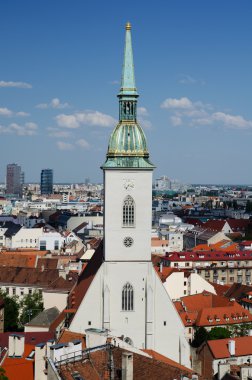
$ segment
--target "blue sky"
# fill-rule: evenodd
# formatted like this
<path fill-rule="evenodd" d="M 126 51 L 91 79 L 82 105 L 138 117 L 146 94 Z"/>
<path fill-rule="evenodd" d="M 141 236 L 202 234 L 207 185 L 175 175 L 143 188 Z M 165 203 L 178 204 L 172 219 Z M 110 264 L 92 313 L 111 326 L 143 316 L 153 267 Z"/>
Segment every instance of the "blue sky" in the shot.
<path fill-rule="evenodd" d="M 154 178 L 164 174 L 188 183 L 252 183 L 251 158 L 252 126 L 252 5 L 250 0 L 237 1 L 231 0 L 131 1 L 37 0 L 0 1 L 1 22 L 0 27 L 0 180 L 4 182 L 6 163 L 18 162 L 25 172 L 27 181 L 39 181 L 41 168 L 53 168 L 55 182 L 83 182 L 87 176 L 94 182 L 102 181 L 100 166 L 104 161 L 109 137 L 118 117 L 118 105 L 116 96 L 119 90 L 124 46 L 124 26 L 127 21 L 131 21 L 137 87 L 140 94 L 139 103 L 139 120 L 146 133 L 151 159 L 156 166 Z"/>

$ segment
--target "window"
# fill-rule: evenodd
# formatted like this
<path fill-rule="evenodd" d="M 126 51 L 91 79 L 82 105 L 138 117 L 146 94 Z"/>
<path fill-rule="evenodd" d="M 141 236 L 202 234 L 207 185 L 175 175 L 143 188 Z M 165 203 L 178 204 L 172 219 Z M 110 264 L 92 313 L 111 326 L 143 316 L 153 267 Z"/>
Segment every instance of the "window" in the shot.
<path fill-rule="evenodd" d="M 54 243 L 54 250 L 58 250 L 59 248 L 59 242 L 57 239 Z"/>
<path fill-rule="evenodd" d="M 28 293 L 31 294 L 32 294 L 32 289 L 29 289 Z"/>
<path fill-rule="evenodd" d="M 164 326 L 166 326 L 166 321 L 164 321 Z"/>
<path fill-rule="evenodd" d="M 16 288 L 12 288 L 12 291 L 13 295 L 16 295 Z"/>
<path fill-rule="evenodd" d="M 133 311 L 134 305 L 134 294 L 132 285 L 130 283 L 126 283 L 123 288 L 122 293 L 122 310 L 125 311 Z"/>
<path fill-rule="evenodd" d="M 135 225 L 135 203 L 132 197 L 131 196 L 127 196 L 124 201 L 123 204 L 123 227 L 134 227 Z"/>
<path fill-rule="evenodd" d="M 88 325 L 91 325 L 91 321 L 88 321 Z"/>

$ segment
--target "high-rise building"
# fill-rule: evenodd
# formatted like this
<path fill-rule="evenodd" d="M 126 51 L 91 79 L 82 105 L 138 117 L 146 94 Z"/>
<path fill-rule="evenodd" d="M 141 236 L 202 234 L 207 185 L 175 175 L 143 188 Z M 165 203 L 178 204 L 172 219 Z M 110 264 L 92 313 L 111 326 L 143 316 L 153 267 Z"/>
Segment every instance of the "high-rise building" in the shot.
<path fill-rule="evenodd" d="M 110 137 L 106 159 L 102 167 L 104 174 L 104 240 L 82 273 L 76 287 L 69 298 L 69 308 L 75 310 L 69 329 L 74 332 L 82 333 L 91 328 L 93 333 L 111 334 L 117 337 L 121 337 L 127 343 L 141 349 L 150 349 L 168 357 L 186 366 L 190 366 L 190 354 L 189 345 L 186 340 L 184 326 L 172 302 L 152 264 L 151 257 L 151 223 L 152 201 L 152 174 L 155 167 L 150 161 L 146 138 L 143 130 L 137 120 L 137 101 L 138 95 L 135 84 L 132 46 L 131 41 L 131 27 L 129 22 L 126 26 L 126 40 L 121 88 L 118 95 L 119 101 L 119 120 Z"/>
<path fill-rule="evenodd" d="M 41 172 L 41 194 L 52 194 L 53 192 L 53 170 L 51 169 L 43 169 Z"/>
<path fill-rule="evenodd" d="M 21 173 L 21 166 L 18 165 L 14 163 L 13 164 L 9 164 L 7 165 L 6 178 L 6 193 L 9 194 L 14 194 L 20 196 L 22 195 Z"/>

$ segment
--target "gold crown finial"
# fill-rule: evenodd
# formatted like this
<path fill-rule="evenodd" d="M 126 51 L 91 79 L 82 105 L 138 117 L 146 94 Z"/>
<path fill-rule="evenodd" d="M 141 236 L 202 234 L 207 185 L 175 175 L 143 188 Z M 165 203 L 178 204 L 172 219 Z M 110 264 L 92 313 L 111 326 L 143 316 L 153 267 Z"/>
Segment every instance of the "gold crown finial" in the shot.
<path fill-rule="evenodd" d="M 132 23 L 128 22 L 126 24 L 126 30 L 131 30 L 131 24 Z"/>

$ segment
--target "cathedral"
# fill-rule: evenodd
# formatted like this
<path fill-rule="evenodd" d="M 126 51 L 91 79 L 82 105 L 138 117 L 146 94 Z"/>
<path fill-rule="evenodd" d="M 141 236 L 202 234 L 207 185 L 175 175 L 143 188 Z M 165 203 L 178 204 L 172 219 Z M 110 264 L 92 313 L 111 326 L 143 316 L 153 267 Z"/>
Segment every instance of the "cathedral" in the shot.
<path fill-rule="evenodd" d="M 104 176 L 104 240 L 81 275 L 77 285 L 70 297 L 69 306 L 75 311 L 69 329 L 74 332 L 84 333 L 88 328 L 106 329 L 111 336 L 122 337 L 128 343 L 137 348 L 153 350 L 174 360 L 190 368 L 189 347 L 184 335 L 184 327 L 176 310 L 152 264 L 151 257 L 152 184 L 152 174 L 155 167 L 150 160 L 145 135 L 137 120 L 137 102 L 138 96 L 135 81 L 131 35 L 131 25 L 127 23 L 121 86 L 118 96 L 119 102 L 119 120 L 110 137 L 105 163 L 101 166 Z"/>

